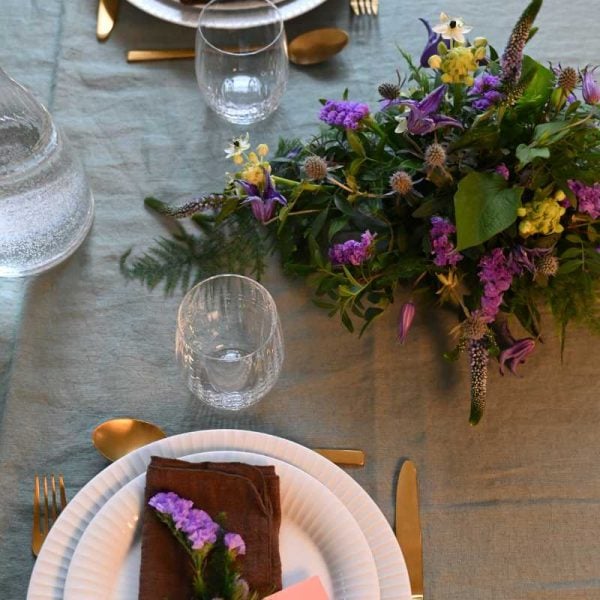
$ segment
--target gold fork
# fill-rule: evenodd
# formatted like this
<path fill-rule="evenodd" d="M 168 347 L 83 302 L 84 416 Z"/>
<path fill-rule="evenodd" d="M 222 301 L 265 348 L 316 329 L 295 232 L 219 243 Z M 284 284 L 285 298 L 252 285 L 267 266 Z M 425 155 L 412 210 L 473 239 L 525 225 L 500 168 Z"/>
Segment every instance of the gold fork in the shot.
<path fill-rule="evenodd" d="M 57 502 L 57 496 L 56 481 L 53 473 L 50 477 L 50 486 L 51 498 L 49 498 L 49 493 L 48 478 L 44 475 L 42 479 L 36 474 L 34 480 L 33 509 L 32 551 L 35 556 L 38 556 L 42 545 L 50 529 L 60 514 L 67 504 L 67 500 L 63 476 L 58 475 L 58 484 L 60 499 L 60 508 Z M 42 480 L 43 496 L 43 502 L 40 504 L 40 479 Z"/>
<path fill-rule="evenodd" d="M 374 16 L 378 14 L 379 0 L 350 0 L 350 5 L 355 15 L 372 15 Z"/>

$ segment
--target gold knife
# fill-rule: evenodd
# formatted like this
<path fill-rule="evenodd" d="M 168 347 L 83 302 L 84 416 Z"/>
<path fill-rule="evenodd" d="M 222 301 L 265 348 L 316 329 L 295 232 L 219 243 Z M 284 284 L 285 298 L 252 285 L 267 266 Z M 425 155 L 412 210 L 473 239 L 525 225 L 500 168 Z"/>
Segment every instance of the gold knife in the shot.
<path fill-rule="evenodd" d="M 398 481 L 396 495 L 396 535 L 405 559 L 410 580 L 412 600 L 423 600 L 423 565 L 422 538 L 419 513 L 418 486 L 416 467 L 412 461 L 406 460 L 402 466 Z"/>
<path fill-rule="evenodd" d="M 97 38 L 99 41 L 103 41 L 107 40 L 115 24 L 119 6 L 119 0 L 99 0 L 97 18 Z"/>
<path fill-rule="evenodd" d="M 365 456 L 364 451 L 351 449 L 334 449 L 316 448 L 313 450 L 331 461 L 339 465 L 362 467 L 365 463 Z"/>
<path fill-rule="evenodd" d="M 195 50 L 192 48 L 188 49 L 177 49 L 155 50 L 131 50 L 127 52 L 127 62 L 131 63 L 134 62 L 159 61 L 163 60 L 184 59 L 194 58 L 195 54 Z"/>

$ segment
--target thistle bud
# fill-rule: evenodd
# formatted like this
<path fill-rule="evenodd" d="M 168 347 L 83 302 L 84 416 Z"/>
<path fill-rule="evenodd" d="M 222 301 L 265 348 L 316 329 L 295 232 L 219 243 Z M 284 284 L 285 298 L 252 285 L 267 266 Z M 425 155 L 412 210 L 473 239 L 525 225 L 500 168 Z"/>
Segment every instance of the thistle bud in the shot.
<path fill-rule="evenodd" d="M 447 158 L 445 149 L 441 145 L 437 143 L 433 143 L 426 148 L 424 159 L 427 166 L 431 168 L 440 167 L 444 166 Z"/>
<path fill-rule="evenodd" d="M 327 175 L 327 162 L 322 158 L 315 155 L 307 157 L 304 163 L 304 169 L 308 179 L 310 180 L 317 181 L 324 179 Z"/>
<path fill-rule="evenodd" d="M 409 194 L 413 189 L 413 182 L 411 176 L 407 172 L 403 171 L 396 171 L 390 178 L 390 186 L 392 190 L 401 196 L 405 196 Z"/>
<path fill-rule="evenodd" d="M 559 259 L 555 256 L 547 254 L 539 258 L 535 265 L 537 272 L 541 274 L 541 275 L 552 276 L 556 275 L 559 267 Z"/>
<path fill-rule="evenodd" d="M 578 82 L 578 76 L 577 72 L 574 68 L 570 67 L 565 67 L 560 73 L 558 79 L 558 85 L 566 94 L 570 94 L 576 86 Z"/>
<path fill-rule="evenodd" d="M 393 100 L 397 99 L 400 95 L 400 87 L 396 84 L 386 82 L 378 86 L 378 91 L 382 98 L 389 100 Z"/>

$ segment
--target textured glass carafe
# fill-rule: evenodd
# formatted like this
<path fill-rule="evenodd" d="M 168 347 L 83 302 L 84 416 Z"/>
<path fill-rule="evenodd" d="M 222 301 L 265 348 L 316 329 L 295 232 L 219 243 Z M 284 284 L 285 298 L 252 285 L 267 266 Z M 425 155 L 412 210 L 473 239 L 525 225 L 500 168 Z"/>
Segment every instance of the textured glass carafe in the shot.
<path fill-rule="evenodd" d="M 49 113 L 26 89 L 12 79 L 0 67 L 0 277 L 14 277 L 39 273 L 57 264 L 73 253 L 85 238 L 93 220 L 93 199 L 82 166 L 61 131 L 55 126 Z"/>

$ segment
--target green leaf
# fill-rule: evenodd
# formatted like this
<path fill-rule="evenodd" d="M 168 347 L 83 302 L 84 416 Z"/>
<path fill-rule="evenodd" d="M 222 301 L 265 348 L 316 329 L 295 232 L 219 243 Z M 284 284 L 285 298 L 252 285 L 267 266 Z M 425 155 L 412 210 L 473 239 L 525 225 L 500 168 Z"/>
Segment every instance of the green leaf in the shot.
<path fill-rule="evenodd" d="M 547 148 L 539 148 L 528 146 L 524 144 L 520 144 L 516 150 L 516 156 L 520 162 L 520 166 L 522 167 L 530 163 L 536 158 L 546 158 L 546 159 L 550 157 L 550 150 Z"/>
<path fill-rule="evenodd" d="M 334 236 L 348 225 L 349 220 L 345 217 L 341 217 L 331 221 L 329 228 L 328 235 L 328 240 L 332 240 Z"/>
<path fill-rule="evenodd" d="M 582 255 L 582 251 L 581 248 L 569 248 L 559 256 L 563 259 L 567 259 L 580 257 Z"/>
<path fill-rule="evenodd" d="M 552 71 L 530 57 L 525 55 L 523 59 L 522 73 L 521 80 L 528 82 L 523 94 L 519 100 L 518 106 L 531 104 L 540 105 L 546 102 L 552 92 L 553 82 L 555 77 Z"/>
<path fill-rule="evenodd" d="M 458 189 L 454 197 L 457 233 L 457 249 L 461 250 L 479 245 L 509 227 L 517 219 L 517 210 L 520 206 L 523 189 L 518 187 L 509 188 L 503 178 L 499 174 L 481 173 L 473 171 L 466 176 L 459 182 Z"/>
<path fill-rule="evenodd" d="M 536 126 L 534 132 L 533 141 L 538 144 L 550 145 L 558 141 L 567 134 L 570 124 L 568 121 L 552 121 L 548 123 L 543 123 Z"/>
<path fill-rule="evenodd" d="M 565 262 L 559 267 L 558 271 L 558 275 L 563 275 L 571 273 L 577 270 L 583 265 L 583 261 L 579 259 L 580 260 L 572 260 Z"/>
<path fill-rule="evenodd" d="M 327 208 L 320 212 L 314 220 L 311 226 L 310 231 L 311 235 L 315 238 L 318 236 L 326 221 L 328 215 L 329 209 Z"/>

